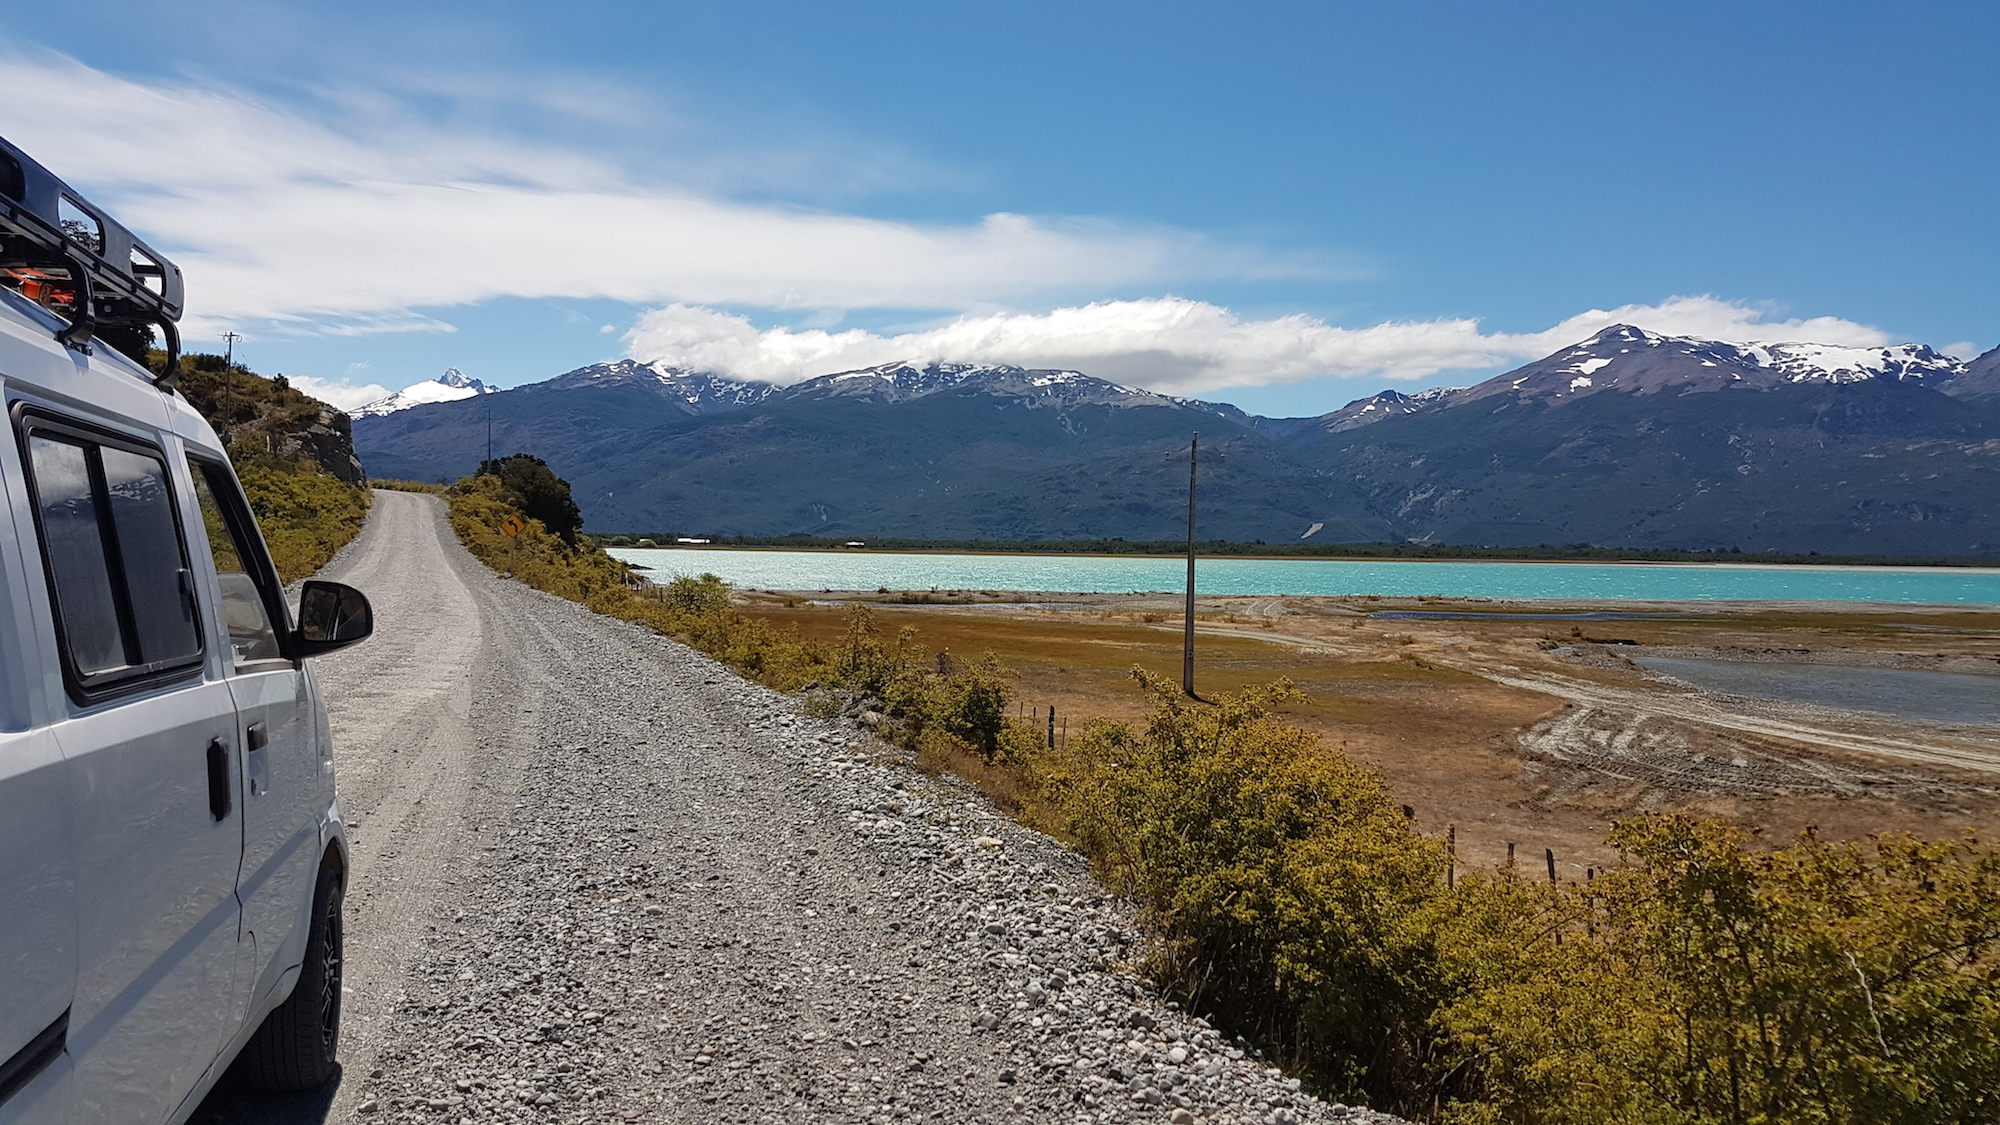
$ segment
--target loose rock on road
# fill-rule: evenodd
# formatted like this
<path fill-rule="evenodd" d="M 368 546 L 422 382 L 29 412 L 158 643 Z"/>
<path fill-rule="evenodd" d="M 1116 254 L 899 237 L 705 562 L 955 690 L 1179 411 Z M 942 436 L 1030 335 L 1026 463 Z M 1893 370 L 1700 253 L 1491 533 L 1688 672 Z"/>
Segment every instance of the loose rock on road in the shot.
<path fill-rule="evenodd" d="M 791 701 L 670 640 L 498 577 L 459 547 L 434 496 L 378 491 L 367 529 L 324 575 L 367 591 L 376 608 L 376 638 L 314 664 L 328 702 L 344 809 L 353 831 L 342 1079 L 316 1096 L 266 1101 L 227 1085 L 195 1114 L 195 1123 L 304 1122 L 1270 1122 L 1393 1120 L 1316 1100 L 1202 1023 L 1161 1003 L 1125 966 L 1137 953 L 1131 919 L 1067 850 L 1002 818 L 976 795 L 898 765 L 891 750 L 845 721 L 805 718 Z"/>

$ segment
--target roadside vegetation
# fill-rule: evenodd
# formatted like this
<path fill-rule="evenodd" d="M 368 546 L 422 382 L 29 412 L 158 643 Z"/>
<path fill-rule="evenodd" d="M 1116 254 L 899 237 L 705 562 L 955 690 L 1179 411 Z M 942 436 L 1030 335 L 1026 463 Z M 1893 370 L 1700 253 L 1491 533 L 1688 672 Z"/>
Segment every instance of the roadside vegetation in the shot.
<path fill-rule="evenodd" d="M 345 415 L 290 386 L 283 376 L 267 378 L 213 354 L 185 356 L 178 391 L 211 423 L 224 443 L 282 580 L 289 583 L 313 574 L 360 532 L 371 500 L 353 453 Z M 156 364 L 164 363 L 164 354 L 155 352 Z"/>
<path fill-rule="evenodd" d="M 446 492 L 447 486 L 435 483 L 383 478 L 370 478 L 368 484 L 371 489 L 378 489 L 441 495 Z"/>
<path fill-rule="evenodd" d="M 1054 747 L 1034 726 L 1011 720 L 1010 675 L 991 655 L 968 661 L 930 651 L 912 629 L 889 632 L 869 606 L 850 607 L 838 638 L 813 639 L 740 611 L 714 575 L 679 576 L 651 585 L 579 534 L 572 543 L 535 518 L 512 540 L 501 522 L 561 483 L 545 465 L 515 462 L 447 490 L 455 530 L 475 556 L 531 585 L 682 640 L 775 688 L 802 693 L 806 708 L 859 715 L 927 768 L 968 777 L 1020 818 L 1069 842 L 1148 913 L 1158 942 L 1150 972 L 1172 996 L 1253 1042 L 1323 1093 L 1430 1121 L 1480 1125 L 1998 1122 L 2000 1105 L 2000 852 L 1975 838 L 1828 843 L 1810 833 L 1775 849 L 1720 822 L 1642 815 L 1618 823 L 1610 839 L 1625 861 L 1583 882 L 1555 882 L 1509 868 L 1455 874 L 1447 841 L 1421 833 L 1378 775 L 1273 712 L 1297 692 L 1284 681 L 1199 702 L 1135 669 L 1152 709 L 1141 722 L 1093 721 Z"/>

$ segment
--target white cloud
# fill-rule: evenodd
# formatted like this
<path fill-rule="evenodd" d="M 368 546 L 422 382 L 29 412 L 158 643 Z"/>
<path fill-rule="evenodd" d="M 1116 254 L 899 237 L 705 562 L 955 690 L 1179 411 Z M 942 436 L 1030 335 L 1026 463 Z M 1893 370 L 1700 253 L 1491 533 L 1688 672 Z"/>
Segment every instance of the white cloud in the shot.
<path fill-rule="evenodd" d="M 286 378 L 292 386 L 310 396 L 344 411 L 351 411 L 358 407 L 384 398 L 392 393 L 388 388 L 373 383 L 358 385 L 348 382 L 323 379 L 311 376 L 291 375 Z"/>
<path fill-rule="evenodd" d="M 1078 369 L 1095 376 L 1169 392 L 1188 394 L 1333 376 L 1418 380 L 1451 370 L 1477 370 L 1539 358 L 1613 324 L 1630 323 L 1661 333 L 1743 342 L 1804 340 L 1860 346 L 1886 345 L 1890 337 L 1874 327 L 1832 317 L 1768 321 L 1756 306 L 1704 296 L 1583 312 L 1539 333 L 1483 333 L 1475 319 L 1390 322 L 1351 330 L 1302 315 L 1248 321 L 1217 305 L 1179 298 L 1101 302 L 1042 313 L 966 315 L 938 328 L 886 336 L 860 330 L 757 329 L 747 318 L 679 303 L 645 313 L 626 338 L 634 357 L 754 380 L 785 384 L 827 373 L 900 360 L 1004 363 Z"/>
<path fill-rule="evenodd" d="M 638 182 L 623 170 L 572 151 L 414 122 L 391 105 L 346 106 L 336 125 L 232 89 L 182 83 L 129 81 L 56 56 L 0 56 L 0 85 L 11 91 L 0 111 L 0 131 L 178 260 L 188 275 L 190 337 L 257 320 L 308 332 L 441 331 L 451 326 L 410 310 L 470 304 L 499 296 L 585 298 L 782 308 L 993 308 L 1186 279 L 1325 276 L 1323 266 L 1218 243 L 1195 233 L 1085 219 L 1048 219 L 1001 213 L 967 224 L 923 224 L 741 202 L 677 185 Z"/>

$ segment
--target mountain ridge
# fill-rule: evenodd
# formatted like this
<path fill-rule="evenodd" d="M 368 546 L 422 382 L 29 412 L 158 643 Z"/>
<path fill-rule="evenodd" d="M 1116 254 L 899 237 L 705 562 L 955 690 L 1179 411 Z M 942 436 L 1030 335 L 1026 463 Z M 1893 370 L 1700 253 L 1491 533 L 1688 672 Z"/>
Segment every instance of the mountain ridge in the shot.
<path fill-rule="evenodd" d="M 1317 522 L 1320 541 L 1408 541 L 1500 546 L 1551 544 L 1916 555 L 2000 555 L 2000 519 L 1982 499 L 2000 478 L 2000 348 L 1964 362 L 1917 343 L 1865 349 L 1794 343 L 1744 345 L 1667 336 L 1622 324 L 1472 387 L 1377 393 L 1313 418 L 1274 419 L 1061 370 L 994 364 L 888 363 L 775 387 L 631 360 L 594 365 L 491 397 L 498 442 L 543 456 L 574 482 L 591 528 L 760 535 L 798 533 L 1006 539 L 1169 538 L 1184 515 L 1187 434 L 1202 431 L 1204 535 L 1241 541 L 1292 542 Z M 377 471 L 430 479 L 469 470 L 484 442 L 482 420 L 461 400 L 357 419 L 357 441 Z"/>

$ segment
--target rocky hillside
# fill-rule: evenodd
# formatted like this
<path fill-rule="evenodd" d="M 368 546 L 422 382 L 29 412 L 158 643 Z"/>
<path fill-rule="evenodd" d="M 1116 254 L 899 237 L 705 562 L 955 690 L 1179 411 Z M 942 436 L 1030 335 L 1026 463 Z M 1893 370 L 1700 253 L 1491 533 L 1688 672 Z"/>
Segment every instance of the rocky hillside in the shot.
<path fill-rule="evenodd" d="M 1475 387 L 1373 395 L 1317 418 L 1274 420 L 1068 372 L 988 365 L 894 364 L 827 375 L 782 389 L 634 361 L 590 366 L 538 385 L 363 418 L 355 431 L 363 453 L 382 474 L 434 480 L 461 476 L 484 457 L 490 409 L 496 454 L 531 451 L 572 482 L 592 530 L 767 535 L 795 532 L 950 538 L 1174 538 L 1184 527 L 1186 438 L 1203 436 L 1203 535 L 1242 541 L 1335 543 L 1392 540 L 1499 546 L 1554 544 L 1859 554 L 2000 555 L 2000 515 L 1987 500 L 2000 476 L 2000 349 L 1967 364 L 1918 344 L 1864 350 L 1812 344 L 1741 345 L 1660 335 L 1621 325 Z"/>
<path fill-rule="evenodd" d="M 239 365 L 229 366 L 221 356 L 197 354 L 186 357 L 177 390 L 205 416 L 223 440 L 281 576 L 288 582 L 314 573 L 359 532 L 369 505 L 366 474 L 354 447 L 348 415 L 290 386 L 282 376 L 266 378 Z"/>
<path fill-rule="evenodd" d="M 228 369 L 222 356 L 195 354 L 186 357 L 177 389 L 210 423 L 235 456 L 257 453 L 284 464 L 303 467 L 307 463 L 349 485 L 364 485 L 367 478 L 354 446 L 349 415 L 292 387 L 283 376 L 265 378 L 240 365 Z"/>

